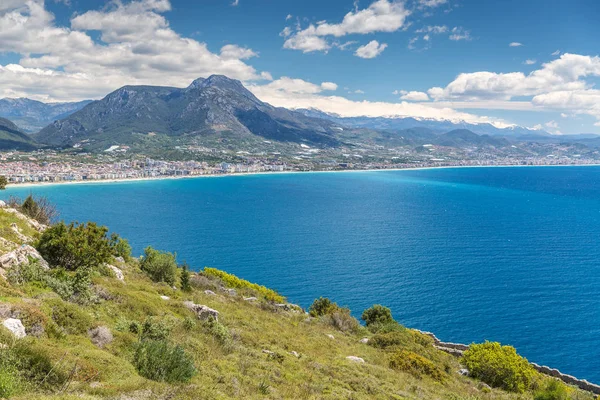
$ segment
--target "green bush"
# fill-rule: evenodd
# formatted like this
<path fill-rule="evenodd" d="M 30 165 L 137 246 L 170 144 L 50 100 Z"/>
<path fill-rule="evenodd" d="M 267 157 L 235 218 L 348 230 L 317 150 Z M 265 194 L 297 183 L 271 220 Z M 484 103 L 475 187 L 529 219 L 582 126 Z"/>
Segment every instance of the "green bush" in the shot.
<path fill-rule="evenodd" d="M 474 378 L 479 379 L 491 386 L 514 392 L 521 393 L 530 388 L 533 381 L 536 375 L 536 372 L 526 359 L 518 355 L 514 347 L 508 346 L 502 346 L 496 342 L 486 342 L 482 344 L 474 344 L 470 346 L 468 350 L 464 352 L 462 362 Z"/>
<path fill-rule="evenodd" d="M 90 315 L 83 311 L 81 307 L 59 300 L 51 300 L 49 303 L 51 311 L 51 318 L 65 333 L 77 335 L 78 334 L 85 334 L 91 326 L 93 321 Z"/>
<path fill-rule="evenodd" d="M 396 321 L 390 321 L 385 323 L 373 323 L 367 326 L 368 330 L 373 333 L 380 333 L 401 332 L 407 329 Z"/>
<path fill-rule="evenodd" d="M 18 371 L 14 366 L 4 365 L 0 365 L 0 399 L 9 398 L 19 393 L 22 389 L 23 384 L 20 379 Z M 3 350 L 0 350 L 0 357 L 4 357 Z"/>
<path fill-rule="evenodd" d="M 160 319 L 156 317 L 148 317 L 143 323 L 141 327 L 141 340 L 150 340 L 159 341 L 166 340 L 169 336 L 171 332 L 172 328 L 171 324 L 164 320 Z"/>
<path fill-rule="evenodd" d="M 390 309 L 381 305 L 375 305 L 370 308 L 364 311 L 361 318 L 366 323 L 367 327 L 374 324 L 386 324 L 394 322 Z"/>
<path fill-rule="evenodd" d="M 210 334 L 222 345 L 226 347 L 230 346 L 232 342 L 232 337 L 227 327 L 213 318 L 210 318 L 204 322 L 203 325 L 206 331 Z"/>
<path fill-rule="evenodd" d="M 561 382 L 555 379 L 550 379 L 545 388 L 536 392 L 535 395 L 534 400 L 569 400 L 569 390 L 567 386 Z"/>
<path fill-rule="evenodd" d="M 175 255 L 167 252 L 161 252 L 150 247 L 147 247 L 143 258 L 140 265 L 141 269 L 148 274 L 153 281 L 158 282 L 165 282 L 172 286 L 175 283 L 177 274 L 177 265 Z"/>
<path fill-rule="evenodd" d="M 122 257 L 125 261 L 129 261 L 131 257 L 132 248 L 127 240 L 114 233 L 110 236 L 110 245 L 112 249 L 112 252 L 115 257 Z"/>
<path fill-rule="evenodd" d="M 383 333 L 379 333 L 370 338 L 368 344 L 371 346 L 382 349 L 386 349 L 391 347 L 402 346 L 406 346 L 411 342 L 411 338 L 406 329 L 402 331 L 398 331 Z"/>
<path fill-rule="evenodd" d="M 269 301 L 277 303 L 283 303 L 287 300 L 276 292 L 263 286 L 241 279 L 236 276 L 214 268 L 205 267 L 203 271 L 203 275 L 219 278 L 227 286 L 231 288 L 238 288 L 242 289 L 244 288 L 252 290 Z"/>
<path fill-rule="evenodd" d="M 22 213 L 30 218 L 35 220 L 42 224 L 49 225 L 59 216 L 58 212 L 55 206 L 45 197 L 34 197 L 30 195 L 23 201 L 16 197 L 11 197 L 9 200 L 9 205 L 14 208 L 19 210 Z"/>
<path fill-rule="evenodd" d="M 47 229 L 42 235 L 36 247 L 45 260 L 53 267 L 62 267 L 68 270 L 73 271 L 84 268 L 90 269 L 94 269 L 109 261 L 112 255 L 112 250 L 109 239 L 107 236 L 108 229 L 91 222 L 84 224 L 73 223 L 66 225 L 62 222 Z"/>
<path fill-rule="evenodd" d="M 431 361 L 413 352 L 406 350 L 401 350 L 396 352 L 391 356 L 389 364 L 390 368 L 409 373 L 417 377 L 421 377 L 425 375 L 429 376 L 438 381 L 443 380 L 444 376 L 442 371 Z"/>
<path fill-rule="evenodd" d="M 182 382 L 187 382 L 193 377 L 196 372 L 193 361 L 185 352 L 183 348 L 179 346 L 174 346 L 165 341 L 146 340 L 138 343 L 135 351 L 133 363 L 141 376 L 156 381 L 164 381 L 169 383 Z"/>
<path fill-rule="evenodd" d="M 321 297 L 315 300 L 308 309 L 309 313 L 312 317 L 319 317 L 331 314 L 339 309 L 340 307 L 329 299 L 325 297 Z"/>

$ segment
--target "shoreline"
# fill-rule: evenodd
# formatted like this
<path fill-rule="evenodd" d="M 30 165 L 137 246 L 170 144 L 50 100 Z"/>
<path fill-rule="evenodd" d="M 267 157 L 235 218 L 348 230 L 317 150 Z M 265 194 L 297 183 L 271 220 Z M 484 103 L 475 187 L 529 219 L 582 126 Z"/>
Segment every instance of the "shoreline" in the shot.
<path fill-rule="evenodd" d="M 22 188 L 43 186 L 64 185 L 110 184 L 119 183 L 129 183 L 164 180 L 190 179 L 207 178 L 220 178 L 265 175 L 298 174 L 329 173 L 346 173 L 369 172 L 402 171 L 414 171 L 425 170 L 448 169 L 485 168 L 510 168 L 533 167 L 598 167 L 600 164 L 575 164 L 553 165 L 519 165 L 515 164 L 497 165 L 459 165 L 419 167 L 394 168 L 384 169 L 354 169 L 326 171 L 272 171 L 229 173 L 197 175 L 170 176 L 130 178 L 106 179 L 69 181 L 49 182 L 37 182 L 9 183 L 6 188 L 8 190 L 12 188 Z"/>

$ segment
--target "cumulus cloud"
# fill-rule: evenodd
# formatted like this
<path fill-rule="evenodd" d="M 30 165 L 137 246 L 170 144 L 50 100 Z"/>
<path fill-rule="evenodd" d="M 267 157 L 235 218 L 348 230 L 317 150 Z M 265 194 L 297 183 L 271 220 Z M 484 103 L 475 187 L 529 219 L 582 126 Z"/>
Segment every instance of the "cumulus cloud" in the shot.
<path fill-rule="evenodd" d="M 400 91 L 395 91 L 394 94 L 401 94 L 400 99 L 410 101 L 418 101 L 420 102 L 429 100 L 429 96 L 426 93 L 417 91 L 408 91 L 402 90 Z"/>
<path fill-rule="evenodd" d="M 511 42 L 510 44 L 509 42 L 509 47 L 519 47 L 523 46 L 523 44 L 519 42 Z"/>
<path fill-rule="evenodd" d="M 0 66 L 0 97 L 24 96 L 44 100 L 66 101 L 103 96 L 108 92 L 126 84 L 157 84 L 177 86 L 184 86 L 197 77 L 218 73 L 242 80 L 268 79 L 269 73 L 260 73 L 243 61 L 257 55 L 253 50 L 232 44 L 224 46 L 219 54 L 211 52 L 206 44 L 180 35 L 171 29 L 168 22 L 162 14 L 172 8 L 169 0 L 137 0 L 127 3 L 115 2 L 99 11 L 92 10 L 73 17 L 70 27 L 57 25 L 53 15 L 45 8 L 43 0 L 2 0 L 0 8 L 0 52 L 12 52 L 22 55 L 18 64 Z M 98 32 L 100 40 L 92 40 L 91 31 Z"/>
<path fill-rule="evenodd" d="M 567 111 L 571 114 L 588 114 L 600 119 L 600 90 L 593 88 L 593 82 L 585 79 L 600 76 L 600 57 L 564 53 L 559 58 L 545 64 L 528 74 L 520 72 L 500 73 L 485 71 L 460 74 L 445 87 L 433 87 L 427 91 L 428 95 L 437 102 L 443 105 L 450 104 L 455 108 L 476 108 L 482 104 L 489 108 L 543 110 Z M 513 101 L 517 97 L 531 97 L 526 101 Z"/>
<path fill-rule="evenodd" d="M 365 45 L 358 48 L 354 54 L 358 57 L 366 59 L 371 59 L 376 57 L 382 53 L 386 49 L 388 45 L 384 43 L 380 44 L 377 40 L 373 40 Z"/>
<path fill-rule="evenodd" d="M 331 37 L 337 38 L 352 34 L 368 34 L 378 32 L 394 32 L 402 28 L 411 12 L 405 8 L 403 1 L 393 0 L 376 0 L 366 8 L 361 10 L 356 9 L 346 14 L 340 23 L 330 23 L 326 21 L 321 21 L 315 24 L 310 24 L 307 28 L 296 27 L 295 32 L 288 37 L 284 43 L 284 48 L 298 50 L 305 52 L 329 50 L 332 46 L 326 38 Z"/>
<path fill-rule="evenodd" d="M 528 59 L 524 61 L 524 64 L 527 65 L 532 65 L 536 64 L 537 61 L 532 59 Z"/>

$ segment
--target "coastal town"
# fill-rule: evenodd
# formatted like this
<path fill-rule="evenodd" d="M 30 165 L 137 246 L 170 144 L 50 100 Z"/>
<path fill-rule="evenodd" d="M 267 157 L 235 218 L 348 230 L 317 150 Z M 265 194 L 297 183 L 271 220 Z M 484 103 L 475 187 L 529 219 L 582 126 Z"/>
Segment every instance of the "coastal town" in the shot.
<path fill-rule="evenodd" d="M 367 161 L 354 158 L 353 160 L 339 159 L 292 160 L 254 157 L 246 157 L 234 162 L 215 161 L 211 162 L 190 160 L 186 161 L 158 160 L 147 157 L 124 159 L 109 157 L 101 157 L 87 154 L 66 156 L 53 152 L 41 152 L 34 153 L 8 152 L 0 154 L 0 175 L 5 176 L 10 184 L 43 183 L 59 183 L 101 181 L 152 179 L 280 172 L 292 172 L 401 169 L 482 166 L 510 166 L 521 165 L 540 166 L 563 165 L 589 165 L 598 164 L 599 160 L 595 158 L 564 156 L 558 157 L 553 155 L 530 157 L 515 157 L 511 156 L 493 157 L 474 157 L 470 159 L 451 159 L 427 157 L 376 159 Z"/>

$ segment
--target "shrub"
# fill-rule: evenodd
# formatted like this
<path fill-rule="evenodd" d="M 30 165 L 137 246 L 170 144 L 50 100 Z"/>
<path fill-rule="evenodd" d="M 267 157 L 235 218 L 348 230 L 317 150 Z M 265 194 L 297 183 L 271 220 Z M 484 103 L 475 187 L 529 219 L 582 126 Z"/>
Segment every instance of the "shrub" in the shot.
<path fill-rule="evenodd" d="M 167 323 L 165 320 L 159 319 L 156 317 L 148 317 L 143 323 L 141 327 L 141 340 L 150 340 L 159 341 L 166 340 L 169 336 L 171 332 L 172 328 L 171 324 Z"/>
<path fill-rule="evenodd" d="M 22 387 L 22 383 L 19 378 L 18 372 L 14 366 L 6 366 L 2 365 L 0 368 L 0 398 L 10 398 L 18 393 Z"/>
<path fill-rule="evenodd" d="M 193 377 L 196 372 L 193 361 L 185 352 L 183 348 L 179 346 L 174 346 L 165 341 L 146 340 L 139 343 L 136 347 L 133 363 L 141 376 L 156 381 L 164 381 L 169 383 L 182 382 L 187 382 Z"/>
<path fill-rule="evenodd" d="M 535 393 L 534 400 L 565 400 L 569 399 L 569 391 L 566 385 L 559 381 L 555 379 L 551 379 L 547 384 L 545 388 Z"/>
<path fill-rule="evenodd" d="M 0 190 L 5 190 L 8 183 L 8 179 L 3 175 L 1 175 L 0 178 Z M 7 395 L 6 397 L 8 397 Z"/>
<path fill-rule="evenodd" d="M 13 286 L 19 286 L 31 283 L 36 284 L 41 287 L 47 287 L 56 293 L 64 300 L 68 300 L 72 298 L 74 291 L 73 280 L 71 276 L 67 274 L 65 270 L 61 268 L 57 268 L 50 270 L 46 270 L 40 266 L 38 260 L 33 260 L 28 264 L 20 264 L 11 268 L 7 272 L 7 279 Z"/>
<path fill-rule="evenodd" d="M 314 300 L 314 301 L 309 308 L 309 314 L 314 317 L 318 317 L 327 315 L 331 314 L 336 311 L 340 308 L 338 305 L 327 298 L 323 297 L 318 298 Z"/>
<path fill-rule="evenodd" d="M 191 291 L 190 276 L 189 268 L 187 264 L 183 264 L 181 268 L 182 269 L 180 279 L 181 289 L 186 292 L 190 292 Z"/>
<path fill-rule="evenodd" d="M 92 222 L 85 224 L 72 223 L 67 226 L 62 222 L 47 229 L 42 235 L 37 245 L 37 249 L 45 260 L 49 262 L 52 267 L 63 267 L 68 270 L 74 271 L 83 268 L 91 269 L 96 268 L 109 261 L 112 254 L 112 249 L 107 234 L 107 227 L 99 226 Z"/>
<path fill-rule="evenodd" d="M 58 218 L 59 214 L 55 206 L 45 197 L 34 197 L 30 195 L 23 201 L 17 197 L 10 197 L 8 201 L 9 206 L 18 210 L 25 215 L 37 221 L 42 224 L 49 225 Z"/>
<path fill-rule="evenodd" d="M 236 276 L 214 268 L 205 267 L 203 271 L 203 275 L 215 277 L 221 279 L 226 286 L 233 288 L 246 288 L 254 291 L 269 301 L 277 303 L 284 303 L 286 299 L 273 290 L 257 284 L 241 279 Z"/>
<path fill-rule="evenodd" d="M 395 321 L 390 321 L 385 323 L 373 323 L 367 326 L 368 330 L 373 333 L 381 333 L 400 332 L 404 331 L 406 328 L 400 324 Z"/>
<path fill-rule="evenodd" d="M 398 331 L 383 333 L 379 333 L 375 335 L 369 340 L 368 344 L 371 346 L 382 349 L 386 349 L 391 347 L 402 346 L 407 346 L 409 343 L 411 338 L 410 338 L 405 329 L 402 331 Z"/>
<path fill-rule="evenodd" d="M 210 318 L 204 322 L 204 327 L 221 345 L 226 346 L 230 346 L 232 342 L 232 338 L 230 333 L 227 327 L 213 318 Z"/>
<path fill-rule="evenodd" d="M 405 350 L 401 350 L 396 352 L 391 356 L 389 364 L 390 368 L 409 373 L 417 377 L 421 377 L 422 375 L 426 375 L 438 380 L 442 380 L 444 376 L 441 370 L 431 361 L 413 352 Z"/>
<path fill-rule="evenodd" d="M 150 247 L 147 247 L 143 258 L 140 265 L 141 269 L 148 274 L 153 281 L 158 282 L 165 282 L 172 286 L 175 283 L 177 271 L 177 267 L 175 255 L 167 252 L 161 252 Z"/>
<path fill-rule="evenodd" d="M 78 306 L 58 300 L 54 300 L 50 302 L 51 314 L 52 319 L 66 334 L 83 334 L 87 332 L 92 323 L 92 318 Z"/>
<path fill-rule="evenodd" d="M 361 326 L 359 322 L 356 318 L 352 317 L 349 309 L 345 308 L 340 308 L 329 315 L 329 322 L 331 326 L 340 331 L 345 332 L 355 332 L 359 330 Z"/>
<path fill-rule="evenodd" d="M 127 240 L 114 233 L 110 237 L 110 245 L 112 249 L 112 252 L 115 257 L 122 257 L 125 261 L 129 261 L 131 257 L 132 248 Z"/>
<path fill-rule="evenodd" d="M 390 309 L 381 305 L 375 305 L 370 308 L 364 311 L 361 318 L 366 324 L 368 326 L 375 324 L 386 324 L 390 323 L 394 321 Z"/>
<path fill-rule="evenodd" d="M 468 350 L 464 352 L 462 362 L 474 378 L 479 379 L 491 386 L 501 388 L 508 391 L 521 393 L 530 388 L 536 372 L 526 359 L 518 355 L 514 347 L 508 346 L 502 346 L 496 342 L 486 342 L 482 344 L 474 344 L 470 346 Z"/>

